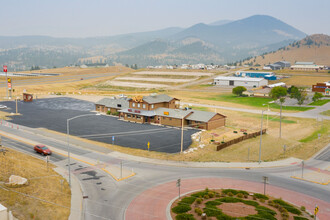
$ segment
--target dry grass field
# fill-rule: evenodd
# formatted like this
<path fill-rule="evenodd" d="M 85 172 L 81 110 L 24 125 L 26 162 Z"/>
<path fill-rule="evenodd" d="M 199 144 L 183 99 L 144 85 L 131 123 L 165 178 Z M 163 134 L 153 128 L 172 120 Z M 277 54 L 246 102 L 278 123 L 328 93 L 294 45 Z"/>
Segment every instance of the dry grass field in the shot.
<path fill-rule="evenodd" d="M 13 212 L 14 217 L 24 220 L 29 219 L 68 219 L 70 212 L 71 194 L 69 186 L 62 176 L 61 176 L 51 169 L 55 166 L 50 164 L 48 171 L 47 168 L 46 162 L 28 155 L 10 149 L 5 155 L 0 154 L 0 203 Z M 8 179 L 11 174 L 18 175 L 28 179 L 29 183 L 27 186 L 17 187 L 12 187 L 6 186 L 3 182 L 8 182 Z M 62 180 L 64 184 L 60 184 Z"/>

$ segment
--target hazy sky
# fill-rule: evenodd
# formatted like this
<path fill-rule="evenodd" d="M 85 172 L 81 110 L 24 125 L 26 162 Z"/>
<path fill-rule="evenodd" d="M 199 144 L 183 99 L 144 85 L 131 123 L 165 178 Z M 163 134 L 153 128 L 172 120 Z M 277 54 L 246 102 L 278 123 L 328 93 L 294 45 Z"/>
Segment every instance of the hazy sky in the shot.
<path fill-rule="evenodd" d="M 330 35 L 330 0 L 0 0 L 0 36 L 37 35 L 43 35 L 59 37 L 75 37 L 106 36 L 127 33 L 156 30 L 168 27 L 188 27 L 197 23 L 210 23 L 219 20 L 227 19 L 234 20 L 241 19 L 252 15 L 259 14 L 269 15 L 277 18 L 308 34 L 321 33 Z"/>

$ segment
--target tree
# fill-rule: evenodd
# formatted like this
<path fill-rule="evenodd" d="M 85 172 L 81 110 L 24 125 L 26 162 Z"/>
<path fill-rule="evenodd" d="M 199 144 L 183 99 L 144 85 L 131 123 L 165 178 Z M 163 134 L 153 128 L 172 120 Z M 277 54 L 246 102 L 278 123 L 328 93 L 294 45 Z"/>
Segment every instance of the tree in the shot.
<path fill-rule="evenodd" d="M 242 93 L 247 90 L 245 87 L 241 86 L 238 86 L 232 89 L 232 93 L 238 96 L 242 96 Z"/>
<path fill-rule="evenodd" d="M 315 93 L 312 99 L 314 102 L 317 101 L 323 97 L 323 94 L 321 93 L 315 92 Z"/>
<path fill-rule="evenodd" d="M 277 86 L 279 87 L 275 87 L 271 90 L 270 95 L 270 97 L 274 99 L 275 100 L 280 99 L 278 98 L 285 97 L 287 94 L 287 89 L 285 87 Z"/>

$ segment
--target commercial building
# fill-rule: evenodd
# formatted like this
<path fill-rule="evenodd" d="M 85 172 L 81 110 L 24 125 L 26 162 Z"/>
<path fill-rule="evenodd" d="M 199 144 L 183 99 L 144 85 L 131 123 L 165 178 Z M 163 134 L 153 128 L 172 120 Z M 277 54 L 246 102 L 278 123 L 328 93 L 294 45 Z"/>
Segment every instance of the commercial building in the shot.
<path fill-rule="evenodd" d="M 114 99 L 106 98 L 99 101 L 95 104 L 97 112 L 98 111 L 107 113 L 108 111 L 118 113 L 118 117 L 131 122 L 146 123 L 152 123 L 164 125 L 180 127 L 182 126 L 194 127 L 208 130 L 217 128 L 225 125 L 226 116 L 217 113 L 194 110 L 189 110 L 179 109 L 180 104 L 179 99 L 173 98 L 164 94 L 159 95 L 153 94 L 149 96 L 137 96 L 130 99 Z"/>
<path fill-rule="evenodd" d="M 322 93 L 327 96 L 329 96 L 330 94 L 329 95 L 330 91 L 330 80 L 329 82 L 319 83 L 315 84 L 317 85 L 312 85 L 312 91 L 314 92 L 318 92 Z"/>
<path fill-rule="evenodd" d="M 237 87 L 235 86 L 254 87 L 260 87 L 268 85 L 268 81 L 266 79 L 262 78 L 258 78 L 242 77 L 231 77 L 219 76 L 215 78 L 214 79 L 214 84 L 218 86 L 230 86 Z"/>
<path fill-rule="evenodd" d="M 289 68 L 291 66 L 290 62 L 284 61 L 280 61 L 276 62 L 273 64 L 280 65 L 282 69 L 285 68 Z"/>
<path fill-rule="evenodd" d="M 127 98 L 118 98 L 114 97 L 112 98 L 104 98 L 95 103 L 95 107 L 96 111 L 103 112 L 103 113 L 118 114 L 119 116 L 119 112 L 118 111 L 124 108 L 128 108 L 129 107 L 129 103 Z"/>
<path fill-rule="evenodd" d="M 291 66 L 291 69 L 294 70 L 311 71 L 316 71 L 323 70 L 325 66 L 317 65 L 313 62 L 296 62 L 295 65 Z"/>
<path fill-rule="evenodd" d="M 260 78 L 264 78 L 268 80 L 276 80 L 277 78 L 274 72 L 258 72 L 242 71 L 236 71 L 235 76 L 240 77 L 245 77 Z"/>

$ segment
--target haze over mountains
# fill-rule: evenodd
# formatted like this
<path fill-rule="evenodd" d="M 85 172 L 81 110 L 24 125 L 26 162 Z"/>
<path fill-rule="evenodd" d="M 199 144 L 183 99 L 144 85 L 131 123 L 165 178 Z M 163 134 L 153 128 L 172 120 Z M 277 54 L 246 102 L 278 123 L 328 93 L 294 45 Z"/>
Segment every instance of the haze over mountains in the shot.
<path fill-rule="evenodd" d="M 249 57 L 275 50 L 281 47 L 286 46 L 295 41 L 304 38 L 306 34 L 283 22 L 273 17 L 262 15 L 257 15 L 236 21 L 222 20 L 207 24 L 200 23 L 187 28 L 173 27 L 155 31 L 128 34 L 105 37 L 81 38 L 59 38 L 40 36 L 0 37 L 0 63 L 6 63 L 10 68 L 18 70 L 28 69 L 32 66 L 51 67 L 55 66 L 59 67 L 79 63 L 79 58 L 98 56 L 105 57 L 99 62 L 130 64 L 136 64 L 140 67 L 144 67 L 150 65 L 158 65 L 192 63 L 212 63 L 223 64 L 240 60 Z"/>

